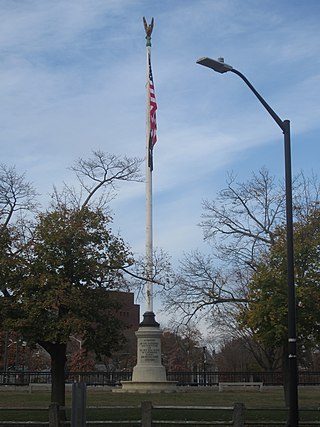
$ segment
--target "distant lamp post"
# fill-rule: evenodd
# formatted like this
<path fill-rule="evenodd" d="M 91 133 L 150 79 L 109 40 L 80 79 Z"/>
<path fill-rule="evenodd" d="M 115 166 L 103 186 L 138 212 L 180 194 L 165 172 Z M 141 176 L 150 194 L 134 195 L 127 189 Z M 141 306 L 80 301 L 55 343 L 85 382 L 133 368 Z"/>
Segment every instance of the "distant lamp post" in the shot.
<path fill-rule="evenodd" d="M 206 367 L 207 361 L 206 346 L 203 346 L 203 378 L 204 386 L 208 385 L 205 383 L 207 383 L 206 378 Z"/>
<path fill-rule="evenodd" d="M 287 245 L 287 275 L 288 297 L 288 338 L 289 392 L 289 426 L 292 427 L 298 426 L 299 411 L 298 408 L 298 378 L 297 367 L 296 344 L 296 304 L 294 276 L 293 229 L 292 196 L 291 150 L 290 145 L 290 121 L 286 120 L 282 121 L 279 117 L 256 90 L 244 75 L 230 65 L 224 63 L 224 59 L 220 58 L 216 60 L 206 57 L 198 59 L 197 63 L 213 70 L 219 73 L 231 72 L 238 75 L 246 84 L 258 99 L 281 129 L 284 135 L 285 167 L 286 223 Z"/>
<path fill-rule="evenodd" d="M 23 348 L 22 366 L 22 370 L 24 373 L 26 362 L 26 352 L 27 342 L 23 340 L 21 344 Z"/>
<path fill-rule="evenodd" d="M 70 334 L 70 338 L 71 338 L 79 343 L 79 350 L 78 367 L 78 381 L 80 384 L 81 380 L 81 372 L 80 374 L 81 368 L 82 350 L 82 340 L 79 339 L 74 336 L 71 336 Z"/>
<path fill-rule="evenodd" d="M 83 351 L 82 350 L 82 340 L 79 339 L 73 336 L 70 336 L 70 338 L 71 338 L 78 342 L 79 344 L 79 352 Z"/>

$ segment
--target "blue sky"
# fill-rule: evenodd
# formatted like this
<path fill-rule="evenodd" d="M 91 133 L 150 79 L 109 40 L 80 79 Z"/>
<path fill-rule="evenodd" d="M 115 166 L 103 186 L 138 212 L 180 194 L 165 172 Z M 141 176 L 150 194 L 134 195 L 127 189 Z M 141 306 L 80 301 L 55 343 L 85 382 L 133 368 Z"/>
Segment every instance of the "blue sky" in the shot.
<path fill-rule="evenodd" d="M 155 149 L 153 181 L 154 209 L 154 245 L 168 252 L 176 261 L 184 253 L 197 248 L 206 249 L 199 225 L 202 199 L 212 199 L 225 182 L 228 172 L 233 171 L 241 182 L 263 166 L 270 169 L 279 179 L 283 179 L 283 137 L 280 130 L 242 81 L 234 74 L 218 74 L 195 63 L 201 56 L 224 57 L 225 61 L 244 73 L 282 119 L 290 119 L 292 134 L 292 156 L 293 174 L 303 169 L 308 174 L 318 171 L 320 118 L 320 2 L 316 0 L 103 0 L 0 0 L 0 53 L 0 98 L 1 162 L 18 167 L 39 190 L 45 208 L 53 186 L 61 187 L 63 181 L 71 184 L 74 178 L 68 168 L 78 157 L 89 158 L 92 150 L 102 150 L 114 154 L 145 157 L 145 36 L 142 21 L 144 15 L 149 23 L 153 15 L 155 22 L 152 41 L 152 63 L 157 101 L 158 139 Z M 140 183 L 121 184 L 119 196 L 112 202 L 115 228 L 130 245 L 135 254 L 143 254 L 145 242 L 145 186 Z"/>

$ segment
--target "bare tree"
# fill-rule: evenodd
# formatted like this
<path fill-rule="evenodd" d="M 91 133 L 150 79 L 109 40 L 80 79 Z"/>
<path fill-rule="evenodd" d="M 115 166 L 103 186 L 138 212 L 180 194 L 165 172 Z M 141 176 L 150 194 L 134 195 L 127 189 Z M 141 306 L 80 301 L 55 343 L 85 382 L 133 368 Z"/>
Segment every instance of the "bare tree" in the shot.
<path fill-rule="evenodd" d="M 275 371 L 281 366 L 282 356 L 282 351 L 276 343 L 272 343 L 267 345 L 261 341 L 254 339 L 254 331 L 248 326 L 243 324 L 239 327 L 238 317 L 239 309 L 243 308 L 243 305 L 237 304 L 226 304 L 219 306 L 220 310 L 220 316 L 216 316 L 210 322 L 215 324 L 215 329 L 220 331 L 221 338 L 224 345 L 234 342 L 241 344 L 247 352 L 249 352 L 260 367 L 267 371 Z"/>
<path fill-rule="evenodd" d="M 254 268 L 256 257 L 267 247 L 274 243 L 277 226 L 283 223 L 285 216 L 285 197 L 284 192 L 275 181 L 274 177 L 270 175 L 269 171 L 263 168 L 257 173 L 253 173 L 252 178 L 243 183 L 239 183 L 233 175 L 229 175 L 226 188 L 220 191 L 215 200 L 203 202 L 203 219 L 200 225 L 203 230 L 205 239 L 209 241 L 213 248 L 216 256 L 220 259 L 240 265 L 246 264 Z"/>
<path fill-rule="evenodd" d="M 200 346 L 203 340 L 202 334 L 194 323 L 190 322 L 190 324 L 182 326 L 174 321 L 174 319 L 170 319 L 167 326 L 164 327 L 162 337 L 161 347 L 164 361 L 166 368 L 172 371 L 186 370 L 191 371 L 195 365 L 199 365 L 202 360 L 202 349 Z"/>
<path fill-rule="evenodd" d="M 141 256 L 136 259 L 134 264 L 130 270 L 126 268 L 124 270 L 131 278 L 130 285 L 130 289 L 136 291 L 138 298 L 143 299 L 145 298 L 145 286 L 148 280 L 154 284 L 153 291 L 154 296 L 159 295 L 164 296 L 166 291 L 168 291 L 172 286 L 172 281 L 174 275 L 170 257 L 166 252 L 159 248 L 155 248 L 153 252 L 153 274 L 151 278 L 147 279 L 146 276 L 146 256 Z"/>
<path fill-rule="evenodd" d="M 210 316 L 211 320 L 223 310 L 222 303 L 239 303 L 247 301 L 245 295 L 240 291 L 242 278 L 240 274 L 236 275 L 233 271 L 228 272 L 217 265 L 216 260 L 213 256 L 203 254 L 198 251 L 194 251 L 189 254 L 186 254 L 180 263 L 178 271 L 175 275 L 165 295 L 165 309 L 179 316 L 183 324 L 187 323 L 196 316 L 200 318 L 204 318 Z"/>
<path fill-rule="evenodd" d="M 120 182 L 126 181 L 133 182 L 142 182 L 143 180 L 140 168 L 143 160 L 136 158 L 121 157 L 113 154 L 105 153 L 101 151 L 93 151 L 92 158 L 86 159 L 79 158 L 70 169 L 75 173 L 79 184 L 76 188 L 65 183 L 62 191 L 58 191 L 55 186 L 52 196 L 52 206 L 60 205 L 64 205 L 80 209 L 94 203 L 95 206 L 103 209 L 108 209 L 108 205 L 115 196 Z"/>
<path fill-rule="evenodd" d="M 166 296 L 166 309 L 181 313 L 182 322 L 190 320 L 194 316 L 210 317 L 211 322 L 227 315 L 234 316 L 238 306 L 247 301 L 247 285 L 262 255 L 268 251 L 274 244 L 280 229 L 285 223 L 285 194 L 281 183 L 276 183 L 275 178 L 270 175 L 269 171 L 264 168 L 257 173 L 253 173 L 249 180 L 243 183 L 237 181 L 233 175 L 229 175 L 226 188 L 220 191 L 214 201 L 204 201 L 201 226 L 203 230 L 205 239 L 210 244 L 212 251 L 210 255 L 205 255 L 195 251 L 185 255 L 180 264 L 179 271 L 172 281 L 173 286 L 169 290 Z M 319 203 L 320 187 L 317 177 L 307 178 L 301 172 L 294 181 L 294 196 L 295 218 L 306 217 L 309 211 Z"/>
<path fill-rule="evenodd" d="M 26 217 L 37 208 L 36 198 L 37 194 L 31 183 L 26 180 L 25 174 L 19 174 L 15 167 L 10 167 L 0 163 L 0 291 L 3 296 L 7 298 L 11 296 L 10 288 L 12 272 L 17 270 L 16 262 L 22 249 L 27 245 L 32 233 L 32 227 L 30 221 Z"/>
<path fill-rule="evenodd" d="M 309 176 L 307 176 L 301 171 L 295 179 L 293 185 L 294 185 L 293 194 L 293 205 L 295 218 L 300 222 L 304 222 L 310 215 L 315 209 L 319 208 L 320 198 L 320 185 L 318 177 L 313 173 Z"/>
<path fill-rule="evenodd" d="M 257 173 L 253 173 L 251 178 L 244 183 L 238 182 L 233 174 L 229 175 L 226 188 L 222 189 L 214 200 L 203 202 L 203 210 L 201 226 L 203 230 L 205 240 L 209 242 L 216 257 L 224 262 L 231 263 L 239 268 L 247 265 L 255 269 L 257 258 L 275 243 L 278 227 L 285 225 L 285 190 L 282 183 L 276 181 L 266 168 L 262 168 Z M 296 219 L 307 218 L 310 212 L 320 202 L 320 185 L 317 176 L 306 177 L 304 173 L 300 172 L 293 182 L 293 194 L 294 214 Z"/>
<path fill-rule="evenodd" d="M 10 167 L 0 163 L 0 226 L 2 230 L 8 227 L 9 223 L 13 221 L 14 215 L 18 213 L 21 214 L 32 211 L 36 206 L 36 198 L 37 194 L 31 183 L 27 181 L 24 174 L 20 174 L 17 172 L 15 167 Z"/>

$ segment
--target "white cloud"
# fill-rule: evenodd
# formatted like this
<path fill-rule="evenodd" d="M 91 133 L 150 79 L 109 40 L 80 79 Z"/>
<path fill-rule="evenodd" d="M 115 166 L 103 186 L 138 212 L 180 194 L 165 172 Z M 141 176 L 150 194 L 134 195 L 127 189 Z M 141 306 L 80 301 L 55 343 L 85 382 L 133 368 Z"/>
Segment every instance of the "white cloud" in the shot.
<path fill-rule="evenodd" d="M 83 0 L 31 1 L 19 2 L 9 0 L 0 2 L 2 21 L 0 31 L 0 124 L 2 162 L 17 165 L 35 184 L 43 194 L 50 193 L 52 185 L 75 179 L 67 168 L 79 157 L 89 157 L 92 149 L 101 149 L 111 153 L 145 157 L 145 37 L 141 16 L 156 17 L 152 43 L 152 60 L 158 106 L 158 142 L 155 148 L 154 189 L 155 245 L 162 246 L 176 256 L 202 244 L 202 233 L 196 225 L 200 219 L 202 198 L 212 197 L 223 184 L 228 170 L 232 169 L 246 176 L 266 163 L 282 176 L 281 132 L 239 77 L 229 74 L 219 75 L 196 64 L 200 56 L 225 56 L 225 60 L 243 72 L 282 118 L 291 120 L 293 136 L 297 147 L 306 134 L 315 138 L 319 127 L 319 69 L 320 53 L 318 21 L 319 3 L 310 0 L 307 7 L 300 2 L 221 0 L 188 0 L 152 2 L 145 0 Z M 121 186 L 120 194 L 113 202 L 115 225 L 136 252 L 144 250 L 144 185 L 128 183 Z M 315 165 L 320 152 L 306 152 L 300 156 L 305 164 Z M 269 149 L 280 158 L 278 170 L 276 160 L 264 155 Z"/>

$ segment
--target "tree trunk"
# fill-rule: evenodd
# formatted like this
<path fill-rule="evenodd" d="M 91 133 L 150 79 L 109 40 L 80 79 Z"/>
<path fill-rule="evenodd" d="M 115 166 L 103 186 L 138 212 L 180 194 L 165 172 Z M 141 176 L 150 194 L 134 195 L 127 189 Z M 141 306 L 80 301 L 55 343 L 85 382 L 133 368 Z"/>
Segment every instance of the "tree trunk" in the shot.
<path fill-rule="evenodd" d="M 62 410 L 60 412 L 60 419 L 65 420 L 65 379 L 66 352 L 66 344 L 62 343 L 38 342 L 50 355 L 51 359 L 51 403 L 57 403 Z"/>
<path fill-rule="evenodd" d="M 51 358 L 51 375 L 52 379 L 51 402 L 59 403 L 59 406 L 65 406 L 65 375 L 66 353 L 66 344 L 51 344 L 52 351 L 50 352 Z"/>

